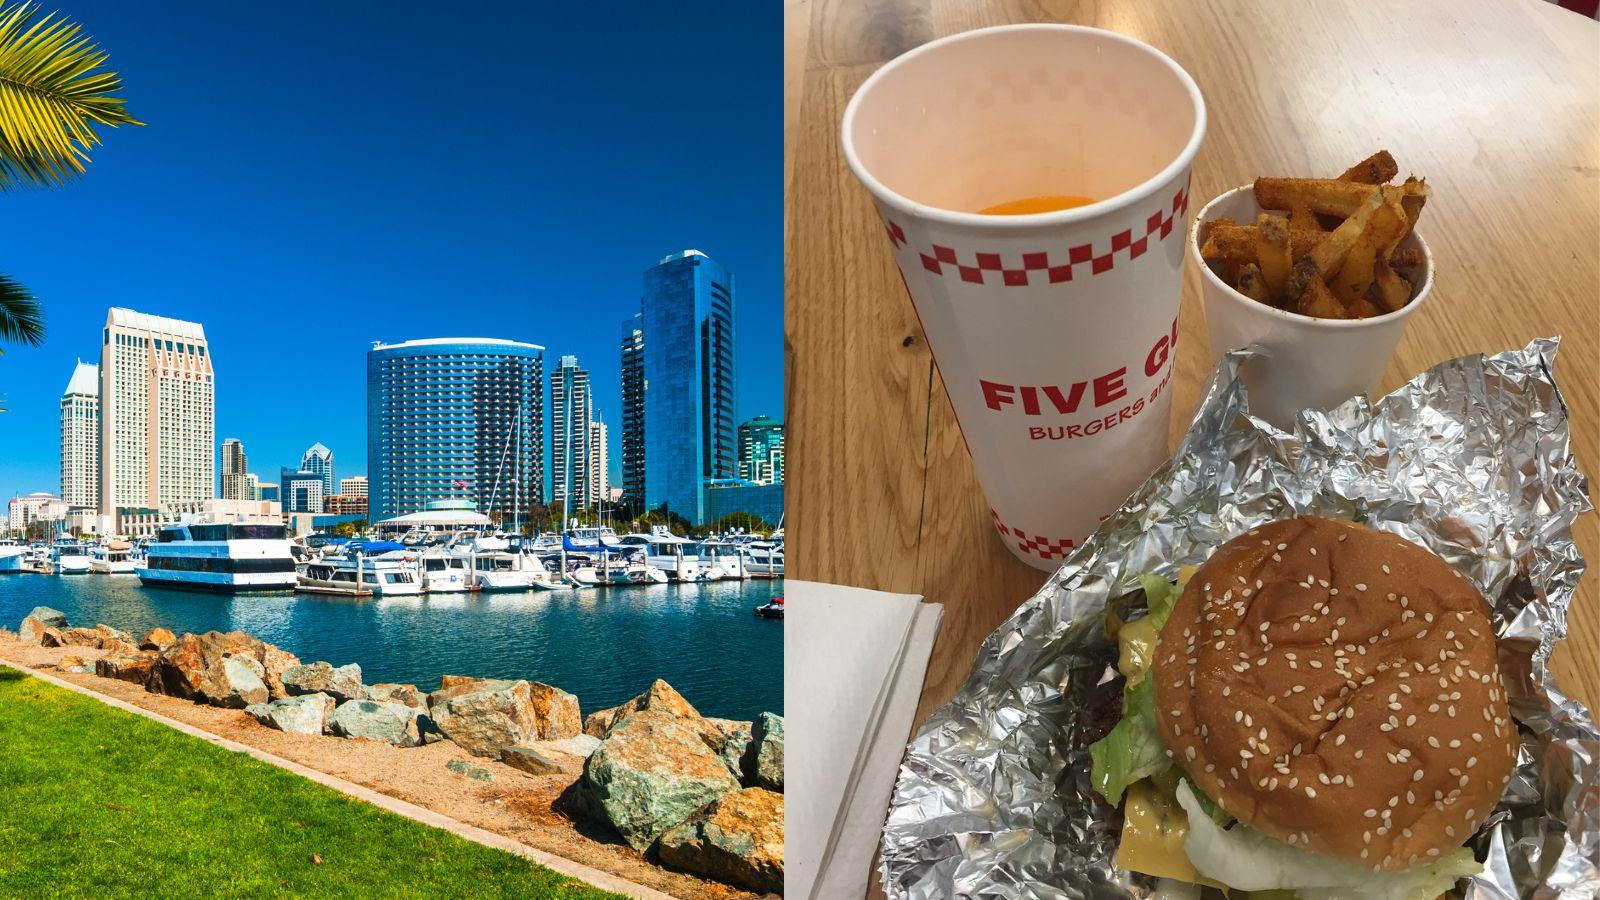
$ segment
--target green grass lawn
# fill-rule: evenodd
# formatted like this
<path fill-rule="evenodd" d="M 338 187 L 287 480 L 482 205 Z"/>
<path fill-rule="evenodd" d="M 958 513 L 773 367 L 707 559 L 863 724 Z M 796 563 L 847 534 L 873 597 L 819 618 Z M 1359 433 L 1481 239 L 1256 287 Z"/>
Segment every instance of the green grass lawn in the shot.
<path fill-rule="evenodd" d="M 596 898 L 615 897 L 518 857 L 400 817 L 265 763 L 0 666 L 0 897 L 123 897 L 144 896 L 477 897 Z"/>

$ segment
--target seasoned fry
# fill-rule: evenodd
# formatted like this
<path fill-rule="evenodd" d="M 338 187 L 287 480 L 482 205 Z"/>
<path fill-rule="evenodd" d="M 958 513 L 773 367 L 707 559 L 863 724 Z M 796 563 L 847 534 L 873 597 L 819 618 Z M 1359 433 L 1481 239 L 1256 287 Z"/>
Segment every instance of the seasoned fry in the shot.
<path fill-rule="evenodd" d="M 1368 318 L 1384 314 L 1384 311 L 1371 300 L 1365 297 L 1359 297 L 1345 308 L 1349 318 Z"/>
<path fill-rule="evenodd" d="M 1350 318 L 1351 316 L 1332 294 L 1320 279 L 1313 279 L 1308 282 L 1304 291 L 1298 298 L 1296 309 L 1300 314 L 1319 318 L 1338 319 Z"/>
<path fill-rule="evenodd" d="M 1357 237 L 1342 265 L 1328 283 L 1329 288 L 1340 301 L 1348 306 L 1366 294 L 1375 279 L 1374 268 L 1376 262 L 1389 256 L 1395 244 L 1410 226 L 1399 202 L 1392 200 L 1382 204 L 1372 215 L 1369 224 Z"/>
<path fill-rule="evenodd" d="M 1316 216 L 1309 208 L 1302 205 L 1291 210 L 1289 218 L 1291 259 L 1298 259 L 1311 251 L 1322 239 L 1326 234 Z"/>
<path fill-rule="evenodd" d="M 1390 266 L 1396 269 L 1421 266 L 1424 260 L 1421 251 L 1413 248 L 1403 248 L 1395 250 L 1389 258 Z"/>
<path fill-rule="evenodd" d="M 1414 228 L 1423 208 L 1430 191 L 1425 181 L 1411 176 L 1404 183 L 1401 187 L 1404 192 L 1401 203 L 1406 212 L 1410 228 Z"/>
<path fill-rule="evenodd" d="M 1201 249 L 1202 258 L 1208 260 L 1219 260 L 1238 265 L 1255 261 L 1256 227 L 1239 225 L 1228 219 L 1217 219 L 1208 224 L 1205 241 Z"/>
<path fill-rule="evenodd" d="M 1262 277 L 1262 272 L 1256 263 L 1248 263 L 1240 268 L 1237 284 L 1237 289 L 1246 296 L 1263 304 L 1272 305 L 1272 301 Z"/>
<path fill-rule="evenodd" d="M 1333 179 L 1258 178 L 1255 183 L 1255 197 L 1262 209 L 1289 210 L 1302 205 L 1317 213 L 1346 217 L 1355 213 L 1380 192 L 1377 186 Z"/>
<path fill-rule="evenodd" d="M 1292 258 L 1290 254 L 1289 223 L 1284 217 L 1262 212 L 1257 219 L 1255 248 L 1261 275 L 1271 302 L 1276 306 L 1278 298 L 1286 297 L 1286 283 L 1292 267 Z"/>
<path fill-rule="evenodd" d="M 1340 181 L 1377 185 L 1385 184 L 1398 175 L 1398 165 L 1388 150 L 1380 150 L 1348 169 L 1338 177 Z"/>
<path fill-rule="evenodd" d="M 1411 299 L 1411 284 L 1392 270 L 1386 261 L 1379 260 L 1374 269 L 1378 305 L 1386 312 L 1393 312 L 1405 306 Z"/>
<path fill-rule="evenodd" d="M 1307 254 L 1297 260 L 1288 280 L 1287 289 L 1290 296 L 1300 296 L 1307 288 L 1309 282 L 1315 280 L 1325 280 L 1340 268 L 1358 238 L 1367 227 L 1376 209 L 1381 206 L 1381 195 L 1374 193 L 1365 204 L 1322 240 Z"/>

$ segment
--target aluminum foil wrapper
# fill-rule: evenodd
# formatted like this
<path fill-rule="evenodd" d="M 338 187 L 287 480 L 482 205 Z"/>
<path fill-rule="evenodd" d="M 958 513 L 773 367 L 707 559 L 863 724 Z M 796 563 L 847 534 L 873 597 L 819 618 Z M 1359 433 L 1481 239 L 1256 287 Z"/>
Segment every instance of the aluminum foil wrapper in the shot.
<path fill-rule="evenodd" d="M 1326 413 L 1304 413 L 1291 435 L 1250 416 L 1238 369 L 1250 351 L 1230 353 L 1209 381 L 1191 427 L 1175 454 L 983 644 L 967 683 L 917 733 L 901 766 L 881 845 L 881 879 L 890 898 L 1145 898 L 1156 893 L 1153 879 L 1117 871 L 1112 862 L 1120 831 L 1120 813 L 1093 794 L 1087 747 L 1120 718 L 1121 679 L 1115 675 L 1116 644 L 1104 634 L 1105 612 L 1143 606 L 1136 576 L 1154 572 L 1175 579 L 1180 565 L 1201 563 L 1226 539 L 1267 521 L 1308 512 L 1347 518 L 1398 534 L 1428 548 L 1473 579 L 1494 606 L 1502 670 L 1522 739 L 1518 767 L 1497 810 L 1470 842 L 1486 871 L 1463 885 L 1467 898 L 1589 898 L 1600 895 L 1600 735 L 1588 710 L 1558 691 L 1547 664 L 1555 643 L 1566 636 L 1566 614 L 1584 565 L 1572 538 L 1571 523 L 1590 508 L 1586 481 L 1570 455 L 1568 415 L 1551 373 L 1558 340 L 1543 338 L 1522 350 L 1448 360 L 1377 402 L 1359 396 Z"/>

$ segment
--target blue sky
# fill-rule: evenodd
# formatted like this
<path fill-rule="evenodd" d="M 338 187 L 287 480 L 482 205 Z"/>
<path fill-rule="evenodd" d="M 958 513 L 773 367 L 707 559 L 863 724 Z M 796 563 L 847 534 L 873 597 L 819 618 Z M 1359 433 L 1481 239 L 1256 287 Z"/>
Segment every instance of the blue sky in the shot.
<path fill-rule="evenodd" d="M 340 475 L 365 471 L 364 354 L 372 342 L 443 336 L 500 336 L 545 345 L 547 378 L 560 355 L 573 353 L 592 374 L 598 407 L 620 438 L 618 327 L 637 307 L 643 271 L 671 252 L 694 246 L 726 265 L 736 277 L 740 418 L 782 414 L 781 9 L 775 2 L 675 5 L 338 3 L 253 4 L 47 0 L 86 28 L 122 75 L 129 111 L 149 126 L 105 131 L 86 177 L 60 190 L 0 194 L 0 268 L 32 289 L 46 306 L 49 334 L 42 348 L 3 346 L 0 382 L 0 495 L 58 488 L 58 400 L 78 357 L 94 362 L 108 306 L 203 322 L 218 372 L 216 437 L 244 440 L 251 469 L 270 481 L 316 440 L 333 448 Z"/>

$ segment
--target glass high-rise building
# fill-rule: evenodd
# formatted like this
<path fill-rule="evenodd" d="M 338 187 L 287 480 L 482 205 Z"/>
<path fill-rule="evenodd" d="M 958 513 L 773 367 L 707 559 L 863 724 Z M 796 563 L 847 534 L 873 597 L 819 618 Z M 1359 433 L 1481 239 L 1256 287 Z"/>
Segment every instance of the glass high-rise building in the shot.
<path fill-rule="evenodd" d="M 300 470 L 312 472 L 320 476 L 323 482 L 322 492 L 323 496 L 332 496 L 335 492 L 335 474 L 334 453 L 328 448 L 317 441 L 302 456 Z"/>
<path fill-rule="evenodd" d="M 551 415 L 551 503 L 560 503 L 564 498 L 570 510 L 585 509 L 595 501 L 591 493 L 590 427 L 593 417 L 593 409 L 589 373 L 578 365 L 576 356 L 560 356 L 558 366 L 551 374 L 550 393 Z"/>
<path fill-rule="evenodd" d="M 645 272 L 641 306 L 643 377 L 644 507 L 652 511 L 663 507 L 697 525 L 707 521 L 706 487 L 709 480 L 737 477 L 735 346 L 734 341 L 734 281 L 727 269 L 696 249 L 666 256 L 659 264 Z"/>
<path fill-rule="evenodd" d="M 480 511 L 511 523 L 516 505 L 524 510 L 543 499 L 544 470 L 543 347 L 495 338 L 438 338 L 374 345 L 367 358 L 368 482 L 371 516 L 374 521 L 424 510 L 428 502 L 448 497 L 470 497 Z"/>
<path fill-rule="evenodd" d="M 643 509 L 645 471 L 644 422 L 644 406 L 645 390 L 643 354 L 644 348 L 642 314 L 637 313 L 622 322 L 621 339 L 621 470 L 624 499 L 636 508 Z"/>
<path fill-rule="evenodd" d="M 758 484 L 782 483 L 784 479 L 784 424 L 765 416 L 759 416 L 739 425 L 739 478 Z"/>

